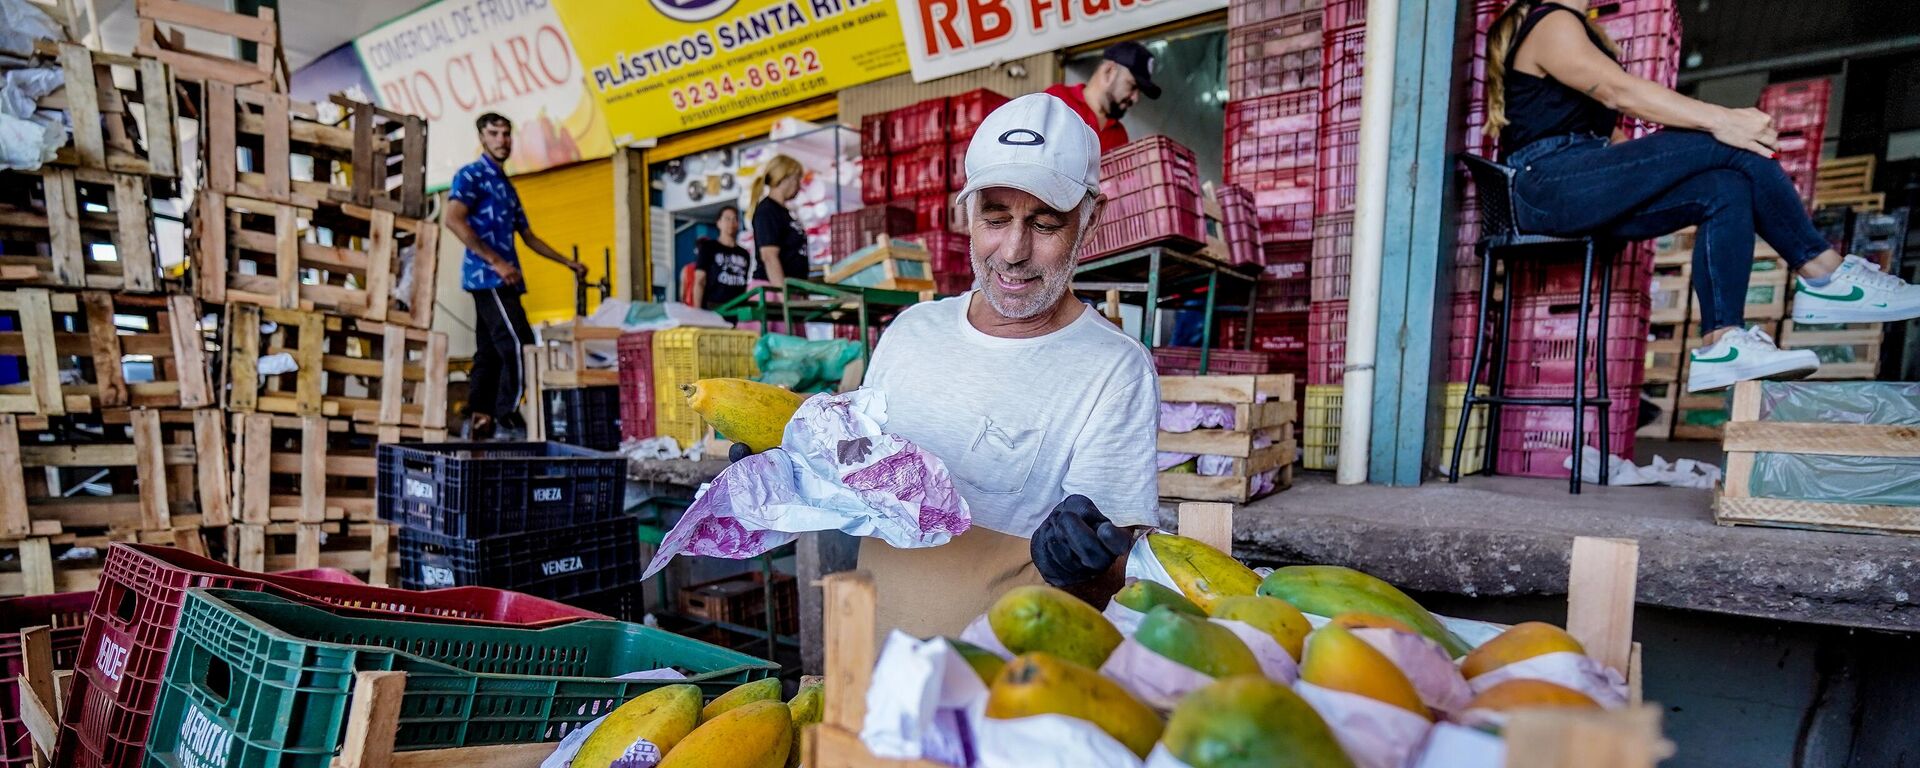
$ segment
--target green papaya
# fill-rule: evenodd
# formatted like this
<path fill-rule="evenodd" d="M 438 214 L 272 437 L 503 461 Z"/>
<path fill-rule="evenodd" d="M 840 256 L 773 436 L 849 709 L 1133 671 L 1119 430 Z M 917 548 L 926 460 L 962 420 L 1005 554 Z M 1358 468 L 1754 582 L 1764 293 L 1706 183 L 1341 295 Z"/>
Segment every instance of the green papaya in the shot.
<path fill-rule="evenodd" d="M 1239 676 L 1218 680 L 1189 694 L 1174 708 L 1163 736 L 1163 743 L 1170 753 L 1191 768 L 1351 768 L 1355 766 L 1323 719 L 1300 697 L 1284 685 L 1258 676 Z"/>
<path fill-rule="evenodd" d="M 1021 586 L 1008 591 L 988 610 L 988 621 L 995 635 L 1009 652 L 1017 656 L 1033 651 L 1043 651 L 1089 668 L 1098 669 L 1123 639 L 1117 629 L 1096 609 L 1065 591 L 1049 586 Z"/>
<path fill-rule="evenodd" d="M 1215 678 L 1244 674 L 1261 674 L 1262 670 L 1251 650 L 1230 630 L 1204 618 L 1183 613 L 1166 606 L 1159 606 L 1148 612 L 1133 636 L 1134 641 L 1163 657 Z"/>
<path fill-rule="evenodd" d="M 1282 599 L 1304 612 L 1330 618 L 1348 613 L 1366 613 L 1397 620 L 1438 643 L 1455 659 L 1465 655 L 1470 649 L 1463 640 L 1444 627 L 1436 618 L 1403 592 L 1379 579 L 1354 569 L 1336 566 L 1287 566 L 1276 570 L 1261 582 L 1258 594 Z"/>
<path fill-rule="evenodd" d="M 1135 580 L 1124 587 L 1114 595 L 1113 600 L 1130 609 L 1144 613 L 1151 611 L 1154 607 L 1164 605 L 1174 610 L 1194 616 L 1201 616 L 1205 615 L 1200 608 L 1179 592 L 1156 582 L 1148 580 Z"/>

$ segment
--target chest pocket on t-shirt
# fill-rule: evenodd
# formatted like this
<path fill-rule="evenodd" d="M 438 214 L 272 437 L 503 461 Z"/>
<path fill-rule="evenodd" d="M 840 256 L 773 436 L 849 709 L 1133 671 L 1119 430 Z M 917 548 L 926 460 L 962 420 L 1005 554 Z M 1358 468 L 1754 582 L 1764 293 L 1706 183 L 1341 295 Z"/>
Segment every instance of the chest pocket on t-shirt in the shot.
<path fill-rule="evenodd" d="M 999 424 L 983 416 L 969 448 L 960 461 L 957 476 L 963 481 L 980 491 L 990 493 L 1021 493 L 1032 471 L 1045 436 L 1043 429 L 1021 429 Z"/>

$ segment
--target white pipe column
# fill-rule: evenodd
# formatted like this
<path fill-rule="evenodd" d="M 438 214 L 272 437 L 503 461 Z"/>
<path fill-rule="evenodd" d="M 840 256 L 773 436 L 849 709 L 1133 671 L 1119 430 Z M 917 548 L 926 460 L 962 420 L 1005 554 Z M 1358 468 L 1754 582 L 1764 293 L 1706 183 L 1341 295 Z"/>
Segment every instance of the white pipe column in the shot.
<path fill-rule="evenodd" d="M 1367 9 L 1363 93 L 1359 139 L 1356 195 L 1346 335 L 1341 426 L 1336 479 L 1342 486 L 1367 482 L 1368 474 L 1384 236 L 1390 131 L 1399 0 L 1369 0 Z"/>

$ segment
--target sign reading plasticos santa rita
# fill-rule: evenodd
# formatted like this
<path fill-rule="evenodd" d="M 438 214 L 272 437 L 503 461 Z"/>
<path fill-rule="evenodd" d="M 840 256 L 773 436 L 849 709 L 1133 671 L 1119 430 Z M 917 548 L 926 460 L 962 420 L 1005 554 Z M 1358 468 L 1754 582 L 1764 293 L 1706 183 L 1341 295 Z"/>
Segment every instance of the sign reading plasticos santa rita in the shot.
<path fill-rule="evenodd" d="M 553 0 L 584 64 L 586 86 L 603 105 L 616 144 L 659 137 L 792 103 L 907 71 L 907 57 L 894 0 Z"/>
<path fill-rule="evenodd" d="M 359 37 L 354 43 L 381 106 L 429 119 L 428 183 L 435 187 L 447 185 L 458 168 L 478 157 L 479 145 L 472 121 L 483 113 L 496 112 L 512 120 L 515 128 L 515 150 L 506 167 L 510 173 L 530 172 L 611 154 L 612 142 L 598 102 L 587 94 L 579 58 L 550 0 L 440 0 Z"/>
<path fill-rule="evenodd" d="M 915 82 L 922 82 L 1028 56 L 1115 36 L 1226 7 L 1229 0 L 899 0 L 898 5 Z"/>

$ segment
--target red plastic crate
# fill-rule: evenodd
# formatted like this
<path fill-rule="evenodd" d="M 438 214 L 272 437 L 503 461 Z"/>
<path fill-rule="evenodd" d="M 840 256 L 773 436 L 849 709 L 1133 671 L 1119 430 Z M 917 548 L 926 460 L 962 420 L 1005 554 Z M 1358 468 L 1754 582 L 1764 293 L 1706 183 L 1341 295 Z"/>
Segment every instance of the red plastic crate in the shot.
<path fill-rule="evenodd" d="M 33 626 L 49 626 L 54 669 L 71 669 L 81 644 L 85 624 L 93 599 L 92 591 L 11 598 L 0 600 L 0 670 L 4 670 L 5 678 L 0 680 L 0 739 L 4 739 L 4 752 L 0 754 L 0 767 L 21 768 L 34 764 L 31 737 L 21 719 L 18 678 L 24 671 L 24 649 L 20 631 Z"/>
<path fill-rule="evenodd" d="M 948 146 L 947 165 L 948 190 L 955 192 L 962 190 L 965 186 L 966 180 L 965 161 L 968 143 L 963 141 L 956 141 Z"/>
<path fill-rule="evenodd" d="M 1306 266 L 1311 262 L 1311 241 L 1263 241 L 1262 249 L 1264 253 L 1265 274 L 1270 277 L 1306 277 Z M 1297 275 L 1286 271 L 1284 265 L 1302 265 Z"/>
<path fill-rule="evenodd" d="M 1309 318 L 1307 311 L 1277 312 L 1255 312 L 1253 328 L 1253 349 L 1267 353 L 1272 357 L 1277 371 L 1297 370 L 1304 367 L 1307 359 Z M 1222 339 L 1237 344 L 1243 320 L 1238 314 L 1222 317 Z"/>
<path fill-rule="evenodd" d="M 1575 377 L 1575 352 L 1578 339 L 1579 305 L 1578 294 L 1524 297 L 1512 302 L 1513 319 L 1509 329 L 1506 383 L 1510 386 L 1571 386 Z M 1644 373 L 1646 344 L 1649 330 L 1650 305 L 1644 291 L 1619 292 L 1605 298 L 1597 294 L 1588 315 L 1589 381 L 1594 381 L 1595 370 L 1592 359 L 1600 357 L 1597 336 L 1600 299 L 1610 301 L 1607 335 L 1603 346 L 1609 386 L 1639 386 Z"/>
<path fill-rule="evenodd" d="M 867 158 L 882 157 L 889 153 L 888 126 L 886 113 L 864 115 L 861 120 L 861 155 Z"/>
<path fill-rule="evenodd" d="M 1265 97 L 1305 90 L 1317 90 L 1320 84 L 1320 71 L 1323 41 L 1320 15 L 1312 13 L 1278 17 L 1245 26 L 1231 27 L 1229 31 L 1227 75 L 1229 99 L 1235 101 Z"/>
<path fill-rule="evenodd" d="M 1321 145 L 1317 165 L 1314 215 L 1324 216 L 1353 210 L 1357 185 L 1357 164 L 1359 145 L 1359 123 L 1355 122 L 1325 126 L 1321 132 Z"/>
<path fill-rule="evenodd" d="M 1288 278 L 1262 278 L 1257 282 L 1258 295 L 1254 306 L 1258 312 L 1306 312 L 1311 301 L 1311 281 L 1306 275 L 1305 265 L 1291 265 L 1284 265 L 1301 267 L 1299 276 Z"/>
<path fill-rule="evenodd" d="M 1341 213 L 1315 218 L 1311 270 L 1311 299 L 1315 302 L 1346 300 L 1349 296 L 1353 226 L 1353 213 Z"/>
<path fill-rule="evenodd" d="M 1321 107 L 1323 124 L 1328 125 L 1347 123 L 1357 124 L 1360 119 L 1364 72 L 1364 55 L 1366 32 L 1364 27 L 1341 29 L 1329 25 L 1324 36 L 1325 42 L 1322 57 Z"/>
<path fill-rule="evenodd" d="M 940 193 L 944 194 L 948 188 L 948 159 L 946 146 L 941 144 L 925 146 L 904 152 L 897 152 L 890 156 L 890 191 L 893 198 Z"/>
<path fill-rule="evenodd" d="M 934 279 L 937 293 L 950 296 L 961 295 L 972 289 L 974 282 L 974 277 L 970 270 L 966 275 L 954 274 L 935 274 Z"/>
<path fill-rule="evenodd" d="M 1813 126 L 1790 132 L 1783 132 L 1779 135 L 1777 159 L 1793 183 L 1804 203 L 1811 209 L 1813 202 L 1823 139 L 1824 126 Z"/>
<path fill-rule="evenodd" d="M 1246 188 L 1252 195 L 1262 237 L 1265 242 L 1304 241 L 1310 237 L 1313 211 L 1318 124 L 1318 91 L 1307 91 L 1229 103 L 1226 112 L 1223 171 L 1226 181 Z"/>
<path fill-rule="evenodd" d="M 941 228 L 916 232 L 903 237 L 918 242 L 929 251 L 930 267 L 936 277 L 942 274 L 963 274 L 970 284 L 972 277 L 970 242 L 967 237 Z"/>
<path fill-rule="evenodd" d="M 1223 238 L 1228 249 L 1229 263 L 1238 264 L 1246 263 L 1265 264 L 1265 255 L 1255 210 L 1253 195 L 1244 188 L 1236 184 L 1223 184 L 1214 190 L 1223 215 L 1221 223 Z"/>
<path fill-rule="evenodd" d="M 1364 27 L 1366 20 L 1366 0 L 1326 0 L 1323 10 L 1326 28 L 1330 31 L 1336 31 Z"/>
<path fill-rule="evenodd" d="M 1192 151 L 1167 137 L 1159 135 L 1131 142 L 1107 155 L 1102 161 L 1102 186 L 1108 200 L 1100 221 L 1083 246 L 1082 262 L 1162 242 L 1197 246 L 1205 243 L 1206 231 L 1199 190 L 1197 164 Z"/>
<path fill-rule="evenodd" d="M 1318 15 L 1322 11 L 1323 4 L 1322 0 L 1233 0 L 1229 5 L 1229 28 L 1236 28 L 1293 15 L 1304 14 Z"/>
<path fill-rule="evenodd" d="M 622 442 L 646 439 L 655 435 L 655 411 L 652 342 L 653 331 L 641 331 L 623 334 L 617 341 L 617 354 L 620 394 Z"/>
<path fill-rule="evenodd" d="M 951 228 L 950 220 L 953 197 L 946 192 L 940 192 L 899 199 L 895 202 L 908 205 L 915 214 L 911 231 L 923 231 L 941 228 Z"/>
<path fill-rule="evenodd" d="M 1775 129 L 1784 132 L 1818 127 L 1823 129 L 1827 122 L 1832 83 L 1828 77 L 1772 84 L 1763 89 L 1757 107 L 1773 118 Z"/>
<path fill-rule="evenodd" d="M 863 203 L 869 205 L 882 204 L 892 199 L 891 190 L 891 173 L 890 158 L 885 155 L 870 155 L 862 158 L 860 175 L 861 183 L 861 195 Z"/>
<path fill-rule="evenodd" d="M 1207 375 L 1236 374 L 1264 374 L 1273 371 L 1271 356 L 1264 352 L 1215 348 L 1209 353 Z M 1151 350 L 1156 366 L 1157 372 L 1163 375 L 1199 375 L 1201 349 L 1197 347 L 1159 347 Z"/>
<path fill-rule="evenodd" d="M 251 573 L 171 547 L 118 544 L 110 546 L 76 660 L 53 765 L 74 768 L 138 768 L 145 753 L 149 725 L 187 588 L 204 587 L 267 591 L 292 599 L 323 604 L 366 616 L 495 625 L 544 626 L 605 616 L 558 603 L 500 590 L 473 587 L 414 591 Z"/>
<path fill-rule="evenodd" d="M 1505 266 L 1513 273 L 1513 289 L 1517 297 L 1576 294 L 1580 291 L 1584 267 L 1580 255 L 1569 250 L 1567 255 L 1550 260 L 1533 260 L 1515 259 L 1506 261 Z M 1649 242 L 1636 242 L 1629 244 L 1614 260 L 1612 268 L 1612 290 L 1617 291 L 1646 291 L 1652 276 L 1654 250 Z M 1601 293 L 1602 274 L 1596 267 L 1591 286 L 1595 296 Z"/>
<path fill-rule="evenodd" d="M 871 205 L 860 209 L 832 215 L 830 219 L 831 238 L 830 245 L 832 258 L 837 261 L 864 247 L 872 245 L 876 236 L 901 236 L 915 231 L 915 213 L 912 209 L 891 205 Z"/>
<path fill-rule="evenodd" d="M 1344 375 L 1344 352 L 1348 303 L 1343 301 L 1313 303 L 1310 307 L 1308 321 L 1308 385 L 1329 385 L 1342 383 Z"/>
<path fill-rule="evenodd" d="M 1501 408 L 1496 471 L 1502 474 L 1549 478 L 1567 478 L 1571 473 L 1562 465 L 1573 453 L 1573 408 L 1567 407 L 1523 406 L 1511 405 Z M 1610 402 L 1607 417 L 1611 453 L 1618 457 L 1632 459 L 1639 407 L 1638 389 L 1633 386 L 1614 386 L 1609 388 Z M 1514 397 L 1571 397 L 1571 387 L 1508 388 L 1506 395 Z M 1583 414 L 1584 442 L 1597 448 L 1599 444 L 1597 409 L 1590 408 Z"/>
<path fill-rule="evenodd" d="M 1473 345 L 1476 338 L 1475 323 L 1477 319 L 1479 292 L 1455 292 L 1452 302 L 1448 349 L 1448 382 L 1464 382 L 1469 380 L 1471 375 Z M 1488 344 L 1484 353 L 1489 361 L 1487 371 L 1483 372 L 1481 379 L 1483 383 L 1491 379 L 1491 362 L 1496 351 L 1498 322 L 1498 305 L 1489 307 L 1489 318 L 1486 328 Z"/>
<path fill-rule="evenodd" d="M 1007 96 L 991 90 L 982 88 L 951 96 L 949 102 L 949 112 L 951 117 L 949 136 L 951 142 L 964 147 L 976 131 L 987 115 L 1010 100 Z"/>
<path fill-rule="evenodd" d="M 938 97 L 887 112 L 888 151 L 894 155 L 931 145 L 946 145 L 948 137 L 948 129 L 950 124 L 949 101 L 948 97 Z"/>

